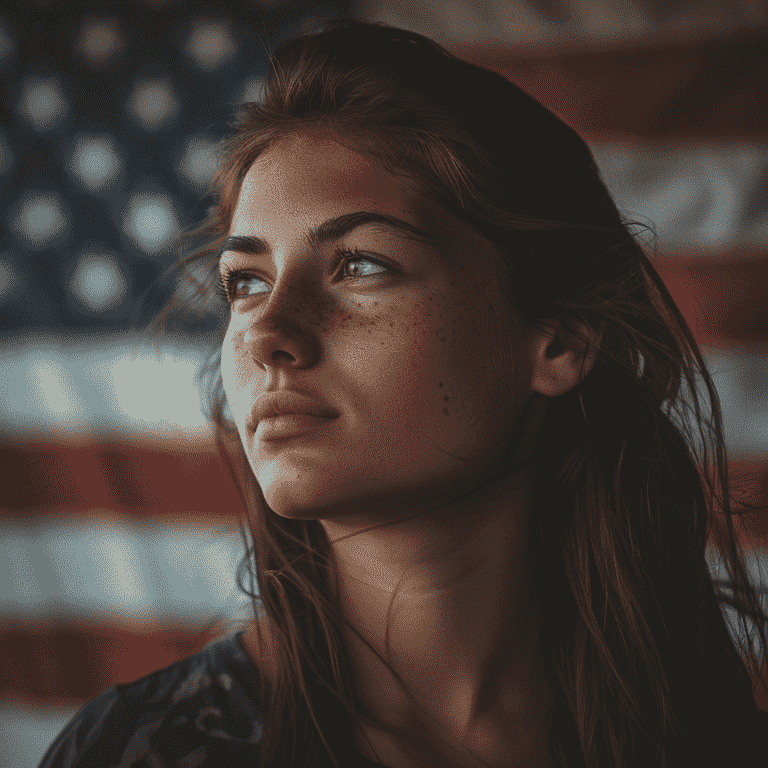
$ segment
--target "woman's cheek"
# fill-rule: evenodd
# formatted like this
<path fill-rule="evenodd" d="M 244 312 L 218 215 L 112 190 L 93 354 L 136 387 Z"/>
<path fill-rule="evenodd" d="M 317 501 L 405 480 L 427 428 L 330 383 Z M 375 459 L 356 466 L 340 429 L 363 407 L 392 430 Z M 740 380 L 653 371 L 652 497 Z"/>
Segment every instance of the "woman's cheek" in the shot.
<path fill-rule="evenodd" d="M 243 405 L 240 401 L 248 395 L 244 361 L 245 348 L 243 340 L 245 331 L 241 328 L 230 325 L 225 336 L 222 346 L 221 361 L 222 378 L 225 394 L 234 417 L 239 425 L 242 415 Z"/>

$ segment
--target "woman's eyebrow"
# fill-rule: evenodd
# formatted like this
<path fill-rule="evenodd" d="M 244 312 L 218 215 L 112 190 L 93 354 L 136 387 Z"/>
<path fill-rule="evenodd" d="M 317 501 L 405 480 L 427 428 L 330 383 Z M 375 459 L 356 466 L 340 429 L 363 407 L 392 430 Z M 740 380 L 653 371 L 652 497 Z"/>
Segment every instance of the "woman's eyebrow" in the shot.
<path fill-rule="evenodd" d="M 412 239 L 435 248 L 439 248 L 439 242 L 425 231 L 408 222 L 391 215 L 362 211 L 357 211 L 329 219 L 309 231 L 304 238 L 304 244 L 308 247 L 313 248 L 340 239 L 353 230 L 361 226 L 373 224 L 385 229 L 391 229 Z M 219 259 L 225 252 L 230 252 L 254 255 L 267 255 L 271 253 L 270 245 L 265 239 L 255 236 L 237 235 L 226 238 L 219 255 Z"/>

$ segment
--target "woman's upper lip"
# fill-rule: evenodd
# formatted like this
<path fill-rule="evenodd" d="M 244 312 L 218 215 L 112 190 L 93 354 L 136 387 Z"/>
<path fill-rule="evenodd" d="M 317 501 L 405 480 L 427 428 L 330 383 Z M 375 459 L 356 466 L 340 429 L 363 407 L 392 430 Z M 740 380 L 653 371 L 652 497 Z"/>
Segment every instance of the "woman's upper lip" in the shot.
<path fill-rule="evenodd" d="M 282 414 L 304 414 L 329 418 L 334 418 L 340 415 L 338 411 L 323 401 L 293 390 L 281 389 L 272 391 L 267 391 L 258 396 L 251 411 L 251 416 L 254 427 L 263 419 Z"/>

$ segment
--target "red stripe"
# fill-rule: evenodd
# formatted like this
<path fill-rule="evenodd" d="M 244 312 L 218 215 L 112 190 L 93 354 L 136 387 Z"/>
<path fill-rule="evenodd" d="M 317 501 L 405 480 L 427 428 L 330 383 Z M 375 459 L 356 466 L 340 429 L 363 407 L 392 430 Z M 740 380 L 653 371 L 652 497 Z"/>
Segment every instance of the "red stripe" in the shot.
<path fill-rule="evenodd" d="M 16 507 L 7 502 L 0 512 L 8 519 L 42 519 L 76 511 L 98 517 L 126 515 L 140 519 L 160 516 L 169 523 L 200 524 L 213 519 L 228 521 L 234 530 L 243 508 L 233 482 L 223 471 L 211 450 L 203 462 L 200 453 L 191 457 L 138 443 L 130 446 L 92 446 L 75 448 L 51 444 L 8 447 L 0 449 L 0 465 L 9 468 L 8 476 L 12 481 L 3 484 L 2 491 L 6 502 L 15 501 Z M 758 457 L 752 460 L 729 460 L 731 480 L 741 499 L 757 506 L 768 505 L 768 461 Z M 750 523 L 763 546 L 768 547 L 768 511 L 750 516 Z M 116 468 L 112 477 L 113 493 L 107 493 L 105 480 L 94 468 L 105 465 L 128 469 L 123 477 Z M 146 467 L 146 472 L 133 471 L 135 467 Z M 190 473 L 190 457 L 196 470 Z M 70 488 L 77 488 L 78 494 L 69 493 Z"/>
<path fill-rule="evenodd" d="M 0 462 L 7 480 L 0 485 L 0 513 L 9 516 L 28 516 L 32 513 L 56 514 L 70 510 L 107 509 L 117 513 L 139 517 L 162 516 L 182 512 L 206 518 L 213 516 L 236 517 L 242 509 L 241 501 L 230 475 L 218 458 L 211 443 L 202 443 L 191 447 L 137 440 L 133 444 L 66 445 L 31 443 L 6 444 L 0 447 Z"/>
<path fill-rule="evenodd" d="M 652 262 L 684 316 L 699 343 L 721 347 L 765 347 L 768 340 L 768 254 L 735 251 L 730 254 L 718 254 L 715 258 L 695 255 L 678 255 L 673 258 L 657 258 Z"/>
<path fill-rule="evenodd" d="M 0 629 L 0 697 L 21 706 L 48 707 L 76 707 L 112 685 L 132 681 L 195 653 L 218 634 L 195 627 L 171 627 L 155 626 L 137 629 L 135 621 L 129 626 L 110 626 L 81 624 L 63 625 L 37 621 Z"/>
<path fill-rule="evenodd" d="M 0 696 L 7 703 L 24 708 L 76 708 L 113 684 L 130 682 L 196 653 L 214 637 L 233 632 L 235 628 L 226 628 L 223 632 L 210 632 L 203 628 L 163 627 L 145 628 L 74 625 L 66 626 L 43 625 L 38 624 L 0 629 Z M 755 700 L 759 708 L 768 711 L 768 697 L 759 685 L 755 691 Z M 768 671 L 765 680 L 768 685 Z"/>
<path fill-rule="evenodd" d="M 528 92 L 573 127 L 590 142 L 622 137 L 635 141 L 648 138 L 736 136 L 743 137 L 768 135 L 768 100 L 762 97 L 768 90 L 768 59 L 765 55 L 768 31 L 763 28 L 716 39 L 647 44 L 616 50 L 589 50 L 581 52 L 550 52 L 515 56 L 513 46 L 502 46 L 449 44 L 450 50 L 463 59 L 499 72 Z"/>

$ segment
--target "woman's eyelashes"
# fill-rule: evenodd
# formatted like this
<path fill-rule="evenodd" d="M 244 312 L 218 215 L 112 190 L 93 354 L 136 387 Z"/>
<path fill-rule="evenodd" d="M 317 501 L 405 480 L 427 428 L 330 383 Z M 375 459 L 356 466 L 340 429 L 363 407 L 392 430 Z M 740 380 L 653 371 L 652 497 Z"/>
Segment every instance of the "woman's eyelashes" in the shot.
<path fill-rule="evenodd" d="M 216 282 L 217 293 L 227 302 L 232 303 L 239 299 L 249 298 L 267 292 L 259 289 L 259 285 L 264 286 L 268 285 L 264 279 L 250 270 L 246 269 L 231 269 L 226 265 L 221 265 L 219 278 Z M 393 270 L 369 256 L 365 255 L 358 249 L 339 248 L 335 253 L 332 263 L 334 270 L 334 278 L 338 280 L 345 279 L 357 279 L 369 277 L 376 277 Z M 368 274 L 339 274 L 345 272 L 347 266 L 358 262 L 368 264 L 369 268 L 362 267 Z M 377 267 L 379 271 L 371 271 L 370 266 Z"/>

